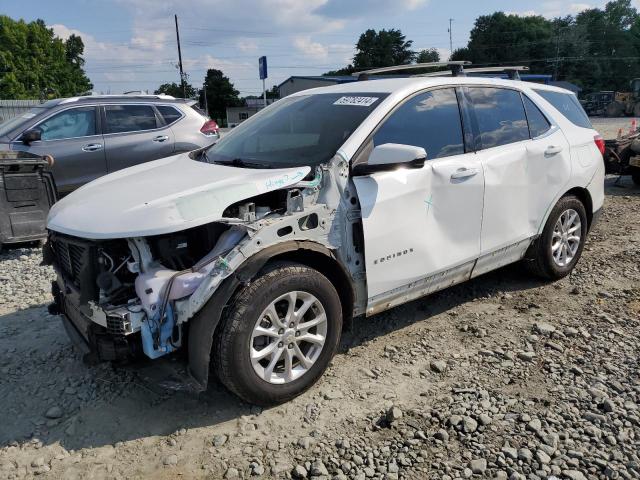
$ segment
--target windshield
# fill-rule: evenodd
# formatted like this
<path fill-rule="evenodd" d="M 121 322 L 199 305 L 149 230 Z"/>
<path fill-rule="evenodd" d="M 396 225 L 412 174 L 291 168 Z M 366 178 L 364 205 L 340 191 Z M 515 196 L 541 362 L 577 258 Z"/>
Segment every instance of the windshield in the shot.
<path fill-rule="evenodd" d="M 23 114 L 16 117 L 11 118 L 1 123 L 0 124 L 0 136 L 5 136 L 9 134 L 14 130 L 21 124 L 25 122 L 34 117 L 43 111 L 43 107 L 34 107 L 27 112 Z"/>
<path fill-rule="evenodd" d="M 264 168 L 278 168 L 300 166 L 314 166 L 330 160 L 345 141 L 362 122 L 382 101 L 388 95 L 383 93 L 338 93 L 336 94 L 316 94 L 286 97 L 276 102 L 268 108 L 243 123 L 206 151 L 206 157 L 209 162 L 228 163 L 243 167 Z"/>

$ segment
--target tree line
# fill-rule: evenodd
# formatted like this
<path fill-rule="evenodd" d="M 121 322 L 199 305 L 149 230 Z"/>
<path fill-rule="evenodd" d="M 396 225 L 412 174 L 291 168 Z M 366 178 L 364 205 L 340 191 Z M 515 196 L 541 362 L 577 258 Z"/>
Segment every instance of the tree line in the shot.
<path fill-rule="evenodd" d="M 451 55 L 450 60 L 469 60 L 476 66 L 522 65 L 530 67 L 532 73 L 552 74 L 554 79 L 570 81 L 581 87 L 585 93 L 602 90 L 629 90 L 629 80 L 640 75 L 640 16 L 629 0 L 615 0 L 607 3 L 604 8 L 592 8 L 584 10 L 578 14 L 549 19 L 539 15 L 522 16 L 500 12 L 478 17 L 475 21 L 467 46 L 456 50 Z M 360 36 L 355 46 L 356 51 L 352 63 L 341 69 L 326 72 L 325 75 L 342 75 L 373 68 L 414 63 L 432 62 L 441 60 L 436 49 L 428 49 L 417 52 L 412 50 L 413 42 L 396 29 L 377 31 L 369 29 Z"/>
<path fill-rule="evenodd" d="M 65 41 L 55 36 L 52 28 L 47 28 L 43 20 L 38 20 L 28 23 L 22 20 L 16 21 L 5 15 L 0 15 L 0 99 L 42 99 L 77 95 L 91 90 L 93 86 L 83 69 L 84 61 L 83 57 L 84 45 L 81 38 L 76 35 L 71 35 Z"/>
<path fill-rule="evenodd" d="M 521 16 L 499 12 L 478 17 L 470 34 L 468 44 L 452 53 L 450 60 L 470 60 L 475 66 L 528 65 L 533 73 L 551 73 L 556 80 L 567 80 L 580 86 L 585 93 L 600 90 L 628 90 L 630 78 L 640 77 L 640 15 L 629 0 L 612 0 L 602 8 L 591 8 L 574 15 L 548 19 L 542 16 Z M 26 23 L 0 14 L 0 98 L 10 99 L 63 97 L 81 94 L 93 87 L 83 68 L 84 45 L 80 37 L 72 34 L 65 42 L 55 36 L 42 20 Z M 359 36 L 351 64 L 323 75 L 345 75 L 362 70 L 388 66 L 441 61 L 439 52 L 433 48 L 413 51 L 413 42 L 398 29 L 368 29 Z M 226 107 L 242 105 L 243 101 L 230 79 L 217 69 L 207 69 L 203 89 L 196 89 L 191 84 L 164 83 L 154 93 L 165 93 L 177 97 L 198 98 L 204 106 L 205 90 L 209 115 L 214 118 L 224 118 Z M 270 98 L 278 96 L 275 87 L 267 93 Z"/>

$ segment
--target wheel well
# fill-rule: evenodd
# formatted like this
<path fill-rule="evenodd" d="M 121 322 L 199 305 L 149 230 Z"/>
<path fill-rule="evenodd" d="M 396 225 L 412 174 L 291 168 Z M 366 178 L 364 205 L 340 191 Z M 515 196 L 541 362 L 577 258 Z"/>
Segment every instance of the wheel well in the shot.
<path fill-rule="evenodd" d="M 289 261 L 301 264 L 314 269 L 323 274 L 334 286 L 340 298 L 343 314 L 343 325 L 349 325 L 352 318 L 355 299 L 355 293 L 349 275 L 334 257 L 318 251 L 303 249 L 299 249 L 282 253 L 271 258 L 268 263 L 279 261 Z"/>
<path fill-rule="evenodd" d="M 562 197 L 570 196 L 574 196 L 578 198 L 584 205 L 587 217 L 587 228 L 590 229 L 592 223 L 593 215 L 593 205 L 590 193 L 586 188 L 580 187 L 575 187 L 565 193 Z"/>

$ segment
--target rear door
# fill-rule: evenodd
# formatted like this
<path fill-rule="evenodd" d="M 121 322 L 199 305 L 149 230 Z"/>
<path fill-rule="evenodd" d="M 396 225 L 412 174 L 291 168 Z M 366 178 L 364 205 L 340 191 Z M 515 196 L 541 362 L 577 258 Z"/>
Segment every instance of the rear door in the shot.
<path fill-rule="evenodd" d="M 105 127 L 104 134 L 106 159 L 108 171 L 113 172 L 131 166 L 172 155 L 174 151 L 174 135 L 171 129 L 151 104 L 107 104 L 102 107 L 103 118 Z"/>
<path fill-rule="evenodd" d="M 361 205 L 364 234 L 369 313 L 403 302 L 467 278 L 480 251 L 480 241 L 484 182 L 482 168 L 474 152 L 466 152 L 460 111 L 455 90 L 451 88 L 441 88 L 417 94 L 398 107 L 384 122 L 373 135 L 369 147 L 393 143 L 423 147 L 427 153 L 427 160 L 422 168 L 402 169 L 353 178 Z"/>
<path fill-rule="evenodd" d="M 29 152 L 38 155 L 51 155 L 54 159 L 52 170 L 58 191 L 63 195 L 107 173 L 103 137 L 100 131 L 100 124 L 96 105 L 72 107 L 55 113 L 41 121 L 32 127 L 41 131 L 41 140 L 25 145 L 19 141 L 12 143 L 12 149 Z"/>
<path fill-rule="evenodd" d="M 481 248 L 483 256 L 504 249 L 504 254 L 497 263 L 505 264 L 518 259 L 528 247 L 529 239 L 537 234 L 540 223 L 549 205 L 569 179 L 570 172 L 569 147 L 563 133 L 550 123 L 535 104 L 515 89 L 473 86 L 465 89 L 471 104 L 476 126 L 476 143 L 484 172 L 485 186 Z M 474 273 L 479 274 L 495 266 L 479 262 Z"/>

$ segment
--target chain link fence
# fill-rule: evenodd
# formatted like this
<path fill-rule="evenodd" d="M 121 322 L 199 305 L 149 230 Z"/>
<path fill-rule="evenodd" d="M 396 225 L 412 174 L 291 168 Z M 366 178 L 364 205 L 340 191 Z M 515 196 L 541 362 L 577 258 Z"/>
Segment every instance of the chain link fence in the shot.
<path fill-rule="evenodd" d="M 4 100 L 0 99 L 0 123 L 23 114 L 30 110 L 33 107 L 43 103 L 39 100 Z"/>

